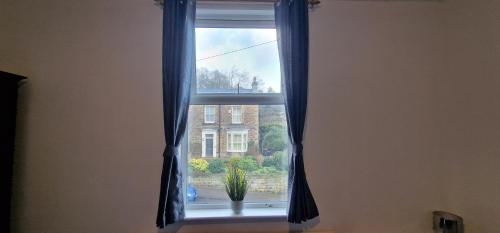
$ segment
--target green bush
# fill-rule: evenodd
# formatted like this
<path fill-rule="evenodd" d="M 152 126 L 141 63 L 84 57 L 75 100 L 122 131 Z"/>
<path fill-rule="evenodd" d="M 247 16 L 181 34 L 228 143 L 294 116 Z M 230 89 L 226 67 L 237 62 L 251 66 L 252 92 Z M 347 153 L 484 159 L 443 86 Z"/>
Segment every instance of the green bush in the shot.
<path fill-rule="evenodd" d="M 256 158 L 253 156 L 245 156 L 241 158 L 238 163 L 238 167 L 246 171 L 254 171 L 258 169 L 259 168 Z"/>
<path fill-rule="evenodd" d="M 228 164 L 228 167 L 232 167 L 239 168 L 245 171 L 253 171 L 259 168 L 256 158 L 253 156 L 242 156 L 244 157 L 237 156 L 233 156 L 230 160 Z"/>
<path fill-rule="evenodd" d="M 263 162 L 262 165 L 262 167 L 276 167 L 274 166 L 274 162 L 270 157 L 266 157 Z"/>
<path fill-rule="evenodd" d="M 241 157 L 239 156 L 232 156 L 227 165 L 229 167 L 234 167 L 239 168 L 239 163 L 241 159 Z"/>
<path fill-rule="evenodd" d="M 192 159 L 188 162 L 189 164 L 189 168 L 191 168 L 194 173 L 202 174 L 208 172 L 208 168 L 209 164 L 205 159 Z"/>
<path fill-rule="evenodd" d="M 261 140 L 260 144 L 262 148 L 261 147 L 262 152 L 265 156 L 269 156 L 275 153 L 275 152 L 284 150 L 286 148 L 288 140 L 287 138 L 286 129 L 284 126 L 275 124 L 267 124 L 269 125 L 264 125 L 259 128 L 260 132 L 259 133 L 264 136 L 259 140 Z"/>
<path fill-rule="evenodd" d="M 225 162 L 221 159 L 214 159 L 209 163 L 208 168 L 208 170 L 212 173 L 221 173 L 225 171 Z"/>
<path fill-rule="evenodd" d="M 288 153 L 284 151 L 277 151 L 279 152 L 275 152 L 272 157 L 275 162 L 275 167 L 279 170 L 288 170 L 289 165 L 288 162 L 289 162 Z"/>
<path fill-rule="evenodd" d="M 271 156 L 265 159 L 263 163 L 263 167 L 272 167 L 276 169 L 277 170 L 287 170 L 288 168 L 288 154 L 283 151 L 279 151 L 277 152 L 276 152 Z"/>

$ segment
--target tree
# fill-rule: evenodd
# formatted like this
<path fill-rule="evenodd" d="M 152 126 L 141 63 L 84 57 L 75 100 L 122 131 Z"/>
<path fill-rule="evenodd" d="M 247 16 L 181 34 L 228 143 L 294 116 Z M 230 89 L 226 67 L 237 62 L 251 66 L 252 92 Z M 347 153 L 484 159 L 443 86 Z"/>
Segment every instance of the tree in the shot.
<path fill-rule="evenodd" d="M 246 71 L 240 71 L 238 68 L 234 67 L 227 71 L 215 70 L 209 70 L 204 67 L 196 69 L 197 84 L 197 88 L 202 89 L 220 89 L 237 90 L 240 88 L 250 89 L 252 86 L 253 79 L 250 78 L 250 74 Z M 256 78 L 257 90 L 262 93 L 262 87 L 264 84 L 263 80 Z"/>
<path fill-rule="evenodd" d="M 261 143 L 260 142 L 262 152 L 264 156 L 269 156 L 275 153 L 275 152 L 282 151 L 286 148 L 287 144 L 287 139 L 286 130 L 284 126 L 276 124 L 269 124 L 260 126 L 259 130 L 262 137 L 260 137 Z"/>
<path fill-rule="evenodd" d="M 200 88 L 206 89 L 210 88 L 214 88 L 231 89 L 232 87 L 231 81 L 225 74 L 218 70 L 209 71 L 208 69 L 204 68 L 200 68 L 196 70 L 197 82 L 197 87 Z"/>

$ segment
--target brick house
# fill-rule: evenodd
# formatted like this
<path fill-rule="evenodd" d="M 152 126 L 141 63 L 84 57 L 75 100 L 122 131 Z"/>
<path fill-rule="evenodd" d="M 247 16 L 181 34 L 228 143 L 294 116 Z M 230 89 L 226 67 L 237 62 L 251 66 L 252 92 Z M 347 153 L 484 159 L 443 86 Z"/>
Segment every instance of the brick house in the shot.
<path fill-rule="evenodd" d="M 188 147 L 188 153 L 191 158 L 196 158 L 200 157 L 209 158 L 228 158 L 234 155 L 259 155 L 259 105 L 191 105 L 189 112 L 189 121 L 188 132 L 189 136 Z"/>
<path fill-rule="evenodd" d="M 229 158 L 234 155 L 252 155 L 256 156 L 262 154 L 259 146 L 261 139 L 259 126 L 269 124 L 273 124 L 286 125 L 286 118 L 283 106 L 275 105 L 191 105 L 189 110 L 188 129 L 188 152 L 189 158 Z M 234 93 L 235 89 L 227 89 L 205 88 L 198 90 L 202 93 Z M 236 92 L 249 94 L 258 92 L 256 77 L 254 78 L 250 89 L 238 88 Z"/>
<path fill-rule="evenodd" d="M 259 109 L 258 105 L 191 105 L 189 110 L 188 129 L 188 154 L 190 158 L 225 158 L 234 155 L 257 155 L 259 151 Z M 256 78 L 254 78 L 251 89 L 241 88 L 222 88 L 206 87 L 197 89 L 200 93 L 207 94 L 234 93 L 253 93 L 257 91 L 257 85 Z"/>

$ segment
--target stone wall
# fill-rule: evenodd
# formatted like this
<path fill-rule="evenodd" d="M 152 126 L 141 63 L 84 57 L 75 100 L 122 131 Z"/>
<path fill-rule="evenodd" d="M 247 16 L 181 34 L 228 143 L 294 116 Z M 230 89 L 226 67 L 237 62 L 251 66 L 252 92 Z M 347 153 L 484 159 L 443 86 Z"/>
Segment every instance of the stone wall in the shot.
<path fill-rule="evenodd" d="M 284 175 L 276 175 L 247 175 L 248 180 L 251 181 L 250 187 L 250 191 L 260 192 L 281 193 L 287 193 L 288 177 Z M 223 182 L 225 174 L 210 174 L 212 175 L 200 176 L 193 177 L 190 180 L 193 185 L 197 187 L 202 187 L 219 188 L 224 189 L 224 185 Z"/>

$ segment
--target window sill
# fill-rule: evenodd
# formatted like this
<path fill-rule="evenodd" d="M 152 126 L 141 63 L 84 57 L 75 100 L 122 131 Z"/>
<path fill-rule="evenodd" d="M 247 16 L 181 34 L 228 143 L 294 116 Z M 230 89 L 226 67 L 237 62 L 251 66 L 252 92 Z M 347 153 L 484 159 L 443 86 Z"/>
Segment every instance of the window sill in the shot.
<path fill-rule="evenodd" d="M 233 221 L 259 221 L 263 220 L 272 221 L 285 221 L 287 218 L 286 212 L 286 208 L 245 208 L 240 215 L 234 215 L 231 209 L 206 209 L 186 210 L 185 222 L 203 222 L 207 221 L 212 222 L 222 221 L 227 222 L 227 220 Z"/>

